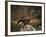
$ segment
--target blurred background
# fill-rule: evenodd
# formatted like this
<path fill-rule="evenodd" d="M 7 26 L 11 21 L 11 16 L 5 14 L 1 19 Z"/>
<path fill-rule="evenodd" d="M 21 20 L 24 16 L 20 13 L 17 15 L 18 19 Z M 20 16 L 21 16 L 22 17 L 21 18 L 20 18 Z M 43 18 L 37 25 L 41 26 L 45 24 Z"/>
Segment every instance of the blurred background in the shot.
<path fill-rule="evenodd" d="M 41 13 L 42 7 L 40 6 L 29 6 L 17 5 L 11 5 L 11 31 L 14 32 L 15 32 L 17 28 L 16 27 L 16 26 L 19 27 L 16 25 L 19 20 L 22 16 L 30 16 L 31 22 L 30 21 L 31 24 L 37 31 L 42 30 L 42 21 L 41 23 L 42 17 L 42 11 Z"/>

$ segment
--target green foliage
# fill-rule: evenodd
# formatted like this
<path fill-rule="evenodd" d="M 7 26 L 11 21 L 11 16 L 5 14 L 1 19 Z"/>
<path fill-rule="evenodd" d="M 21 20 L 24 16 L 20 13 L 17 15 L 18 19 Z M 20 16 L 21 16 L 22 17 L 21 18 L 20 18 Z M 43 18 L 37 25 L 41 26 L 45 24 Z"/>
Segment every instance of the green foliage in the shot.
<path fill-rule="evenodd" d="M 17 24 L 15 20 L 14 22 L 11 23 L 11 32 L 16 32 L 20 30 L 21 25 Z"/>
<path fill-rule="evenodd" d="M 42 27 L 39 23 L 38 25 L 33 26 L 37 31 L 42 29 Z"/>
<path fill-rule="evenodd" d="M 11 31 L 14 32 L 15 32 L 17 28 L 16 27 L 16 23 L 11 23 Z"/>

